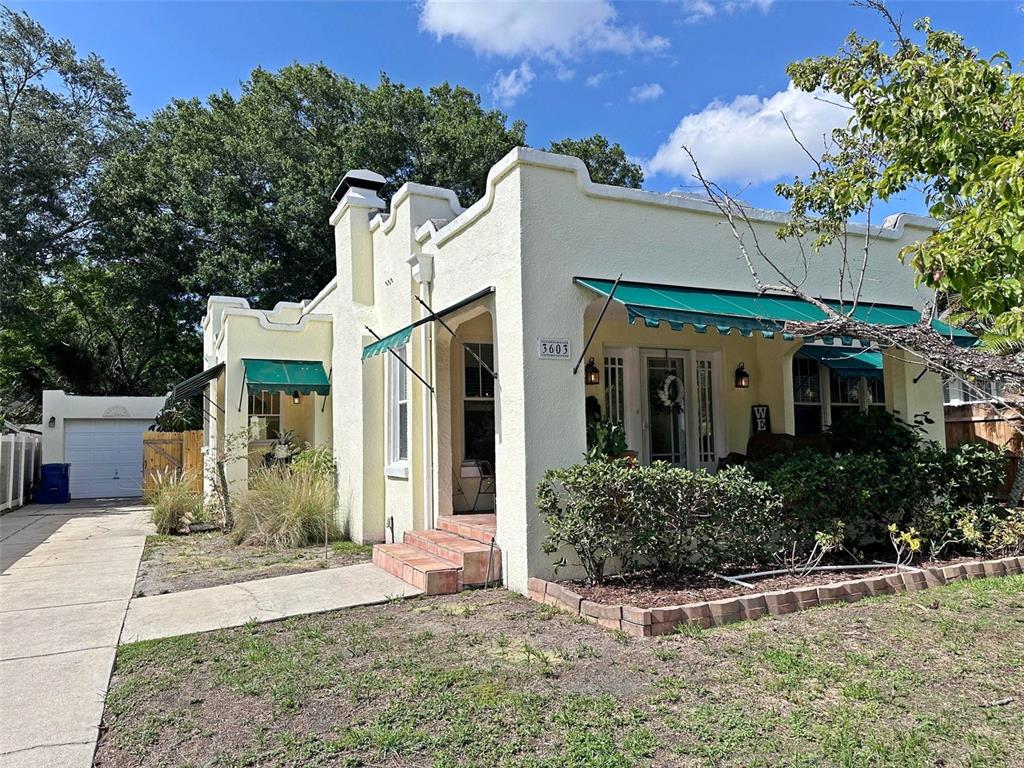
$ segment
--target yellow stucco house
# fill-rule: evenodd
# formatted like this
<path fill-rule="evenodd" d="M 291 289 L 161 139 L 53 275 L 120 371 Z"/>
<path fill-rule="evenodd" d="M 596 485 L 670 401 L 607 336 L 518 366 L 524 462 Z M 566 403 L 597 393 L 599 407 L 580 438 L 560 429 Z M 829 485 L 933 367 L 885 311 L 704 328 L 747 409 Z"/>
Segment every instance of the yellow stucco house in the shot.
<path fill-rule="evenodd" d="M 713 471 L 728 454 L 746 454 L 754 425 L 792 435 L 821 433 L 840 408 L 884 407 L 906 417 L 929 411 L 935 418 L 930 437 L 942 444 L 942 382 L 895 350 L 867 350 L 854 340 L 829 339 L 807 344 L 776 331 L 778 321 L 805 316 L 808 305 L 786 298 L 758 297 L 729 227 L 711 203 L 694 197 L 595 185 L 580 160 L 519 147 L 491 168 L 483 198 L 464 210 L 451 190 L 407 183 L 387 203 L 378 196 L 384 178 L 365 170 L 348 173 L 335 193 L 336 276 L 314 298 L 261 311 L 236 298 L 210 297 L 203 325 L 206 371 L 178 388 L 210 399 L 205 443 L 209 462 L 239 434 L 248 448 L 232 456 L 225 469 L 230 488 L 244 487 L 248 470 L 245 452 L 260 454 L 278 431 L 291 430 L 297 442 L 331 446 L 338 466 L 338 515 L 356 542 L 383 542 L 375 561 L 430 591 L 444 591 L 500 574 L 507 586 L 524 592 L 529 576 L 550 576 L 552 564 L 539 548 L 545 529 L 534 507 L 534 491 L 545 469 L 579 462 L 586 448 L 586 409 L 621 422 L 640 461 L 660 460 Z M 930 233 L 933 221 L 906 215 L 890 218 L 874 232 L 872 261 L 863 292 L 862 311 L 882 323 L 917 321 L 927 298 L 896 256 L 901 247 Z M 775 238 L 782 214 L 753 210 L 751 217 L 761 243 L 786 268 L 800 264 L 796 248 Z M 811 258 L 804 290 L 828 299 L 836 296 L 838 252 L 827 250 Z"/>

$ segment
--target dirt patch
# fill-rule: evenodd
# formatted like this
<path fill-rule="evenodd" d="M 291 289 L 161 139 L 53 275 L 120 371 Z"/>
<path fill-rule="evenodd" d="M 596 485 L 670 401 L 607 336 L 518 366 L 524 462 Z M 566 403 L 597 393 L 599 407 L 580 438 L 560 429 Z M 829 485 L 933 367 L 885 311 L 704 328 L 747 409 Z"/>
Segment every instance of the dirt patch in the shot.
<path fill-rule="evenodd" d="M 809 586 L 821 586 L 846 581 L 896 573 L 892 567 L 853 570 L 816 572 L 804 575 L 790 574 L 754 580 L 743 579 L 754 585 L 753 589 L 729 583 L 710 574 L 688 575 L 673 579 L 660 578 L 655 574 L 645 573 L 622 577 L 611 576 L 602 585 L 590 585 L 580 582 L 567 581 L 558 583 L 588 600 L 608 605 L 629 605 L 641 608 L 668 607 Z M 963 558 L 945 562 L 931 561 L 920 567 L 943 566 L 971 559 Z"/>
<path fill-rule="evenodd" d="M 347 541 L 331 542 L 326 549 L 322 546 L 280 550 L 249 546 L 236 546 L 220 531 L 182 536 L 152 536 L 147 539 L 133 594 L 137 597 L 182 591 L 363 563 L 371 560 L 372 548 Z"/>
<path fill-rule="evenodd" d="M 1023 746 L 1024 635 L 1024 576 L 966 582 L 934 589 L 935 608 L 923 608 L 908 594 L 656 639 L 633 639 L 592 626 L 551 608 L 499 590 L 409 600 L 255 626 L 128 645 L 119 649 L 95 763 L 99 768 L 145 768 L 171 765 L 284 766 L 517 766 L 571 768 L 649 766 L 850 765 L 911 768 L 941 765 L 1018 765 Z"/>

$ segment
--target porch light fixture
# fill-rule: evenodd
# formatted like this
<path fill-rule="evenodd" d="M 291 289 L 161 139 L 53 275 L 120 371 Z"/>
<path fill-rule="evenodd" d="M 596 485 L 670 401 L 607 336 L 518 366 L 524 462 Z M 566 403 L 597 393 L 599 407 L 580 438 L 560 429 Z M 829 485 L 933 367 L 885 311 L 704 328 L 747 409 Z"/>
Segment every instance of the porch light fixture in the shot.
<path fill-rule="evenodd" d="M 600 371 L 596 365 L 593 357 L 590 357 L 585 366 L 585 385 L 598 385 L 600 382 Z"/>
<path fill-rule="evenodd" d="M 55 416 L 50 416 L 48 422 L 48 427 L 51 428 L 55 428 L 56 421 Z"/>
<path fill-rule="evenodd" d="M 294 390 L 292 394 L 292 402 L 295 406 L 300 404 L 300 394 L 298 390 Z"/>
<path fill-rule="evenodd" d="M 739 389 L 745 389 L 750 387 L 750 375 L 745 369 L 744 363 L 741 362 L 735 370 L 735 387 Z"/>

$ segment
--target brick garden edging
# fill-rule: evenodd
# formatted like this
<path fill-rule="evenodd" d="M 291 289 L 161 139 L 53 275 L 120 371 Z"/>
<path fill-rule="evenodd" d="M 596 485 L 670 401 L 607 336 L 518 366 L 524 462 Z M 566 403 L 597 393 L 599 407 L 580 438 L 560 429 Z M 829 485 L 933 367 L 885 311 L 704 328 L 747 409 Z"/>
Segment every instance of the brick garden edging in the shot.
<path fill-rule="evenodd" d="M 647 637 L 674 633 L 679 624 L 691 624 L 704 628 L 719 626 L 738 621 L 758 619 L 766 615 L 783 615 L 817 606 L 840 602 L 852 603 L 866 597 L 904 592 L 913 592 L 962 580 L 1024 574 L 1024 557 L 1009 557 L 997 560 L 969 562 L 923 569 L 905 570 L 895 573 L 816 586 L 800 587 L 787 590 L 741 595 L 729 598 L 677 606 L 642 609 L 627 605 L 607 605 L 588 600 L 560 584 L 530 577 L 528 584 L 528 596 L 535 601 L 551 605 L 606 628 L 620 630 L 635 637 Z"/>

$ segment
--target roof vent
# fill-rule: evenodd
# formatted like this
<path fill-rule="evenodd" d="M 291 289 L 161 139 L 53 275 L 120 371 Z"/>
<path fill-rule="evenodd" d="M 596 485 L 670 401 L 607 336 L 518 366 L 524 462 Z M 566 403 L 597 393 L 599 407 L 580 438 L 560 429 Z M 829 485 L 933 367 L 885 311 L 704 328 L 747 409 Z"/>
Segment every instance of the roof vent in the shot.
<path fill-rule="evenodd" d="M 386 179 L 382 175 L 366 169 L 358 169 L 347 172 L 331 197 L 332 202 L 340 202 L 348 190 L 354 188 L 370 190 L 375 193 L 380 191 L 386 185 Z"/>

